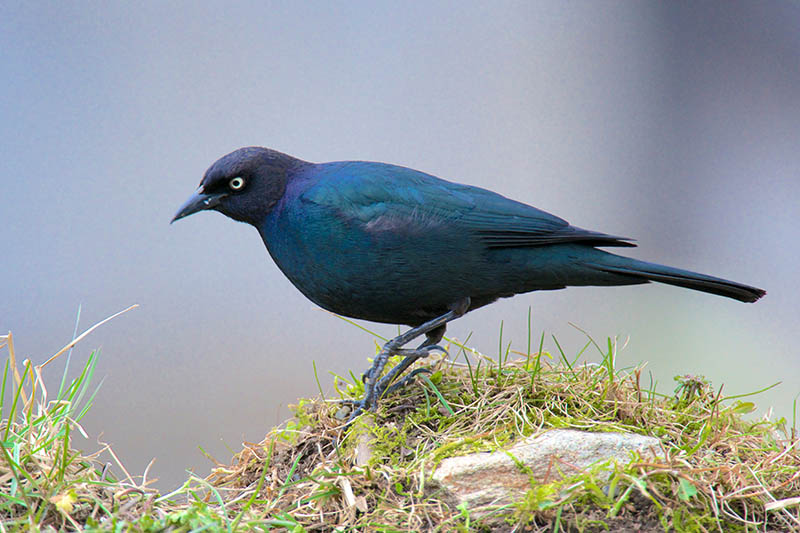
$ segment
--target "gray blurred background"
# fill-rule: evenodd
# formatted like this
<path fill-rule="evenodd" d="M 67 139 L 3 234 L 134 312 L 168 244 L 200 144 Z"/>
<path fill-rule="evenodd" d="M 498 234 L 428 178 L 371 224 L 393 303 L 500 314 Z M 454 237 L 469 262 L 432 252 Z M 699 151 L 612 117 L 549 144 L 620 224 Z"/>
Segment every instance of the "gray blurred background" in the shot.
<path fill-rule="evenodd" d="M 449 179 L 492 189 L 564 217 L 577 225 L 639 240 L 632 255 L 764 287 L 770 294 L 754 306 L 672 287 L 580 288 L 518 296 L 478 311 L 450 325 L 449 334 L 495 355 L 501 319 L 513 349 L 526 349 L 528 306 L 532 306 L 535 331 L 556 335 L 567 353 L 576 354 L 585 340 L 568 322 L 577 323 L 602 343 L 607 336 L 631 337 L 618 366 L 647 362 L 662 392 L 672 392 L 674 374 L 704 374 L 728 394 L 746 393 L 783 380 L 782 386 L 756 397 L 759 416 L 774 406 L 776 416 L 792 417 L 792 401 L 800 391 L 800 357 L 797 346 L 800 189 L 800 5 L 796 3 L 568 2 L 362 2 L 1 3 L 0 8 L 0 231 L 2 246 L 0 332 L 14 332 L 18 355 L 39 363 L 70 340 L 79 303 L 84 328 L 135 302 L 141 307 L 97 330 L 74 351 L 74 366 L 81 364 L 94 347 L 102 347 L 97 375 L 106 379 L 84 424 L 93 439 L 101 432 L 132 473 L 141 474 L 152 456 L 164 490 L 183 480 L 189 468 L 205 476 L 211 466 L 198 445 L 225 462 L 244 440 L 258 441 L 289 413 L 285 405 L 317 392 L 311 361 L 316 361 L 324 389 L 331 391 L 332 375 L 364 370 L 375 346 L 372 337 L 311 305 L 276 269 L 254 229 L 214 214 L 201 214 L 169 227 L 169 220 L 215 159 L 242 145 L 264 145 L 313 161 L 368 159 L 407 165 Z M 363 323 L 388 337 L 397 328 Z M 58 381 L 60 368 L 48 369 L 50 379 Z"/>

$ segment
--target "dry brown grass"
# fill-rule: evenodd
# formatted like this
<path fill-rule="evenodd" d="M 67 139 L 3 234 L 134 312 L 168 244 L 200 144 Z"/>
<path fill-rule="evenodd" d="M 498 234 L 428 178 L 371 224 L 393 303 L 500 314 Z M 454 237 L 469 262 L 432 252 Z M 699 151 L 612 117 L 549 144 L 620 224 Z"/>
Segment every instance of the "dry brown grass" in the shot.
<path fill-rule="evenodd" d="M 641 369 L 622 371 L 613 368 L 617 346 L 610 340 L 599 364 L 550 364 L 544 352 L 496 361 L 474 353 L 464 364 L 440 359 L 434 373 L 384 399 L 378 412 L 365 415 L 343 433 L 341 405 L 329 399 L 300 400 L 293 419 L 270 431 L 261 443 L 246 443 L 230 465 L 217 463 L 206 479 L 192 477 L 181 487 L 163 497 L 148 487 L 147 476 L 131 476 L 107 445 L 90 455 L 72 449 L 70 434 L 81 430 L 79 422 L 93 396 L 89 387 L 96 359 L 91 356 L 81 376 L 49 397 L 41 378 L 42 368 L 25 361 L 19 369 L 13 349 L 13 336 L 0 337 L 0 348 L 9 352 L 3 383 L 2 456 L 0 460 L 0 531 L 37 529 L 119 531 L 258 530 L 284 528 L 291 531 L 338 530 L 424 531 L 519 530 L 531 531 L 620 529 L 697 531 L 800 530 L 800 445 L 794 429 L 765 419 L 751 420 L 742 417 L 755 407 L 736 398 L 725 398 L 703 378 L 683 376 L 674 395 L 663 395 L 641 387 Z M 532 483 L 529 491 L 515 504 L 477 509 L 457 508 L 430 484 L 430 475 L 444 457 L 507 447 L 522 438 L 553 427 L 603 431 L 626 431 L 656 436 L 663 442 L 663 458 L 656 461 L 633 460 L 628 465 L 601 465 L 566 480 Z M 364 392 L 360 382 L 337 381 L 341 396 L 357 398 Z M 115 478 L 108 472 L 110 463 L 122 474 Z"/>
<path fill-rule="evenodd" d="M 229 466 L 215 468 L 207 480 L 234 501 L 252 497 L 268 505 L 259 509 L 260 516 L 282 516 L 286 524 L 295 521 L 308 530 L 388 527 L 406 531 L 463 528 L 469 519 L 472 528 L 498 526 L 548 530 L 555 519 L 578 528 L 601 516 L 612 522 L 624 518 L 635 521 L 648 514 L 657 531 L 666 528 L 702 531 L 738 528 L 793 530 L 800 527 L 800 455 L 796 436 L 769 420 L 744 421 L 742 414 L 752 410 L 751 404 L 727 400 L 705 380 L 684 376 L 674 396 L 661 396 L 640 386 L 641 369 L 614 371 L 612 365 L 551 366 L 522 359 L 505 363 L 499 371 L 495 363 L 482 357 L 482 368 L 445 362 L 427 386 L 412 386 L 385 400 L 379 411 L 356 424 L 345 437 L 340 437 L 341 420 L 334 416 L 340 407 L 319 399 L 301 402 L 294 422 L 270 432 L 260 444 L 248 443 Z M 466 511 L 451 507 L 425 484 L 439 461 L 446 456 L 508 446 L 518 439 L 551 427 L 566 427 L 597 431 L 626 431 L 654 435 L 663 441 L 664 459 L 610 467 L 615 494 L 602 494 L 609 487 L 595 471 L 581 476 L 582 488 L 563 490 L 569 484 L 557 483 L 554 492 L 532 486 L 527 498 L 516 505 L 478 511 L 490 513 L 477 520 Z M 364 461 L 364 441 L 370 441 L 369 459 Z M 613 358 L 615 347 L 610 343 L 606 358 Z M 349 392 L 360 395 L 357 383 Z M 546 502 L 536 494 L 547 494 Z"/>

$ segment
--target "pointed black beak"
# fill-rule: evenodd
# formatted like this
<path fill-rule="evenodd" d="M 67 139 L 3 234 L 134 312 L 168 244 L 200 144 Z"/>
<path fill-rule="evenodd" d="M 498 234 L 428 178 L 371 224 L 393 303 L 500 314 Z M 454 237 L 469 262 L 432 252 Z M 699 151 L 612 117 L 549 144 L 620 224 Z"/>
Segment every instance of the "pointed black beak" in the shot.
<path fill-rule="evenodd" d="M 170 223 L 172 223 L 178 220 L 200 211 L 205 210 L 212 209 L 217 206 L 226 195 L 224 194 L 206 194 L 201 187 L 198 191 L 187 200 L 180 208 Z"/>

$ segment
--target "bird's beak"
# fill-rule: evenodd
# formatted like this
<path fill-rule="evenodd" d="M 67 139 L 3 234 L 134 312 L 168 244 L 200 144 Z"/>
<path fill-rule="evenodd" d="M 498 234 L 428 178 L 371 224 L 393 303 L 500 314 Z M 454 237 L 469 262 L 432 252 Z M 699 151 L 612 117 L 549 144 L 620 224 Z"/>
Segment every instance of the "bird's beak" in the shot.
<path fill-rule="evenodd" d="M 197 212 L 204 210 L 212 209 L 220 203 L 220 200 L 226 196 L 225 194 L 206 194 L 201 186 L 180 208 L 170 223 L 174 222 Z"/>

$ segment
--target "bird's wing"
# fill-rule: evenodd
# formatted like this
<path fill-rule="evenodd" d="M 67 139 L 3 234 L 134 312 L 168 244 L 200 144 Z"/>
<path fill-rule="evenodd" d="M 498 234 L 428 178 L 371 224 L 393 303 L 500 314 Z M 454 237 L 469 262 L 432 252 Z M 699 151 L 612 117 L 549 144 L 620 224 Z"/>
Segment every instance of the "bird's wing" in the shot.
<path fill-rule="evenodd" d="M 477 236 L 489 248 L 537 246 L 570 242 L 578 242 L 595 246 L 635 246 L 630 239 L 582 229 L 571 225 L 567 221 L 541 210 L 481 188 L 449 182 L 409 168 L 379 163 L 349 162 L 332 164 L 319 175 L 320 179 L 301 196 L 302 200 L 334 209 L 342 216 L 359 220 L 369 228 L 401 229 L 405 226 L 413 226 L 417 229 L 444 223 L 461 228 Z"/>
<path fill-rule="evenodd" d="M 476 207 L 463 215 L 461 222 L 479 235 L 488 247 L 495 248 L 548 245 L 552 244 L 573 242 L 597 246 L 636 246 L 631 239 L 588 230 L 573 226 L 563 219 L 531 206 L 518 202 L 484 189 L 469 187 Z"/>

